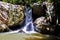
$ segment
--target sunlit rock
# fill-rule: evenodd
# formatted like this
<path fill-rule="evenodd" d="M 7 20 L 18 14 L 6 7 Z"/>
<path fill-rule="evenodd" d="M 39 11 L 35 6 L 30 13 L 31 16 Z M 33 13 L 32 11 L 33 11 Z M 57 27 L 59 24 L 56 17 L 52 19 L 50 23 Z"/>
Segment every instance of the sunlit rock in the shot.
<path fill-rule="evenodd" d="M 0 20 L 1 22 L 0 22 L 0 25 L 3 29 L 5 29 L 5 27 L 9 27 L 9 26 L 17 25 L 20 24 L 21 25 L 24 19 L 24 6 L 21 5 L 14 5 L 9 3 L 2 2 L 0 1 Z M 1 24 L 4 24 L 4 25 Z M 2 26 L 1 25 L 2 25 Z M 4 25 L 5 25 L 5 26 Z"/>
<path fill-rule="evenodd" d="M 49 24 L 51 23 L 47 22 L 47 19 L 44 17 L 39 17 L 41 18 L 37 18 L 34 22 L 34 25 L 35 23 L 38 30 L 35 30 L 42 33 L 47 33 L 52 34 L 53 33 L 55 29 L 54 30 L 55 26 Z"/>

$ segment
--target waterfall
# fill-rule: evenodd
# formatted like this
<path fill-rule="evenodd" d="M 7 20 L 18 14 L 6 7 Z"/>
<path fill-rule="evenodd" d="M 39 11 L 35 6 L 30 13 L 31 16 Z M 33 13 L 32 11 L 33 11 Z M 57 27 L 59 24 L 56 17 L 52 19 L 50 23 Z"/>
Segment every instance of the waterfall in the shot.
<path fill-rule="evenodd" d="M 34 29 L 35 29 L 35 26 L 33 24 L 32 13 L 32 9 L 30 7 L 26 7 L 25 16 L 25 20 L 23 24 L 24 24 L 24 27 L 22 29 L 23 32 L 28 33 L 36 33 Z"/>

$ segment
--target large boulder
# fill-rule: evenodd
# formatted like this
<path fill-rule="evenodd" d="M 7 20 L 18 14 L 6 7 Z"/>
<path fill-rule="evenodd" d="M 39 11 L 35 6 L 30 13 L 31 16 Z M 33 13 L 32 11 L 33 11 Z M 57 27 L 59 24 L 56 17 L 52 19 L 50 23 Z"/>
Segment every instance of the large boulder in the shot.
<path fill-rule="evenodd" d="M 36 18 L 43 16 L 45 16 L 46 12 L 45 14 L 45 8 L 41 5 L 43 4 L 34 3 L 33 7 L 32 8 L 32 13 L 33 21 L 37 19 Z"/>
<path fill-rule="evenodd" d="M 36 24 L 36 28 L 37 28 L 36 31 L 40 32 L 40 33 L 43 33 L 43 34 L 53 34 L 55 30 L 55 25 L 51 25 L 49 22 L 47 22 L 47 19 L 45 17 L 40 17 L 38 18 L 34 21 L 34 24 Z M 38 29 L 38 30 L 37 29 Z"/>
<path fill-rule="evenodd" d="M 1 28 L 4 29 L 7 27 L 10 27 L 14 25 L 20 24 L 21 25 L 24 19 L 24 6 L 20 5 L 14 5 L 9 3 L 1 2 L 0 0 L 0 30 Z"/>

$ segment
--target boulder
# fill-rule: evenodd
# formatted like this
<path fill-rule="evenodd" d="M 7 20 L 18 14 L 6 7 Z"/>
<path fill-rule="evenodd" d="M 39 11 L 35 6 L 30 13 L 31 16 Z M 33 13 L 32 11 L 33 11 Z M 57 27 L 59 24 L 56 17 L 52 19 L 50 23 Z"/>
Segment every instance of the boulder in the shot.
<path fill-rule="evenodd" d="M 14 5 L 9 3 L 3 2 L 0 1 L 0 28 L 5 29 L 5 27 L 10 27 L 14 25 L 19 25 L 17 24 L 21 25 L 24 19 L 24 11 L 25 7 L 21 5 Z M 3 26 L 3 24 L 4 24 L 4 25 Z"/>
<path fill-rule="evenodd" d="M 47 22 L 47 19 L 45 17 L 40 17 L 38 18 L 34 21 L 34 24 L 36 24 L 36 28 L 37 28 L 36 31 L 40 32 L 40 33 L 43 33 L 43 34 L 53 34 L 55 30 L 55 25 L 51 25 L 49 22 Z M 37 29 L 38 29 L 38 30 Z"/>
<path fill-rule="evenodd" d="M 33 22 L 34 20 L 35 22 L 36 18 L 43 16 L 45 16 L 46 12 L 45 14 L 45 9 L 42 5 L 42 4 L 37 5 L 39 4 L 34 4 L 32 8 L 32 13 L 33 17 L 32 15 L 33 19 Z"/>

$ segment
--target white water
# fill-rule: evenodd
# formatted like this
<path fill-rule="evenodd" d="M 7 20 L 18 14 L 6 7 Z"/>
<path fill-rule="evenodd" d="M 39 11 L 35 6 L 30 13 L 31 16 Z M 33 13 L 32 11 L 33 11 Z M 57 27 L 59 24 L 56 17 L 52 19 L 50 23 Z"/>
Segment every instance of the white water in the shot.
<path fill-rule="evenodd" d="M 26 33 L 36 33 L 35 29 L 34 31 L 35 26 L 33 25 L 32 12 L 32 8 L 31 10 L 28 6 L 28 8 L 26 8 L 25 15 L 26 15 L 25 24 L 23 28 L 21 29 Z M 51 18 L 53 17 L 50 17 L 54 15 L 52 15 L 53 11 L 52 11 L 54 7 L 52 4 L 50 6 L 47 1 L 46 3 L 45 1 L 45 4 L 47 8 L 47 10 L 46 11 L 51 21 L 52 19 Z M 47 5 L 48 5 L 48 6 L 47 7 Z"/>
<path fill-rule="evenodd" d="M 25 14 L 26 16 L 24 24 L 25 22 L 25 24 L 23 28 L 22 27 L 22 31 L 24 31 L 24 32 L 29 34 L 32 33 L 36 33 L 35 29 L 34 31 L 35 26 L 33 24 L 32 13 L 32 8 L 31 10 L 29 6 L 28 8 L 26 8 Z"/>
<path fill-rule="evenodd" d="M 32 10 L 29 6 L 27 9 L 26 7 L 25 14 L 25 20 L 24 21 L 21 29 L 16 30 L 8 32 L 4 32 L 7 34 L 12 33 L 17 33 L 23 31 L 21 32 L 29 34 L 33 33 L 37 33 L 35 30 L 35 26 L 33 24 L 32 14 Z"/>

